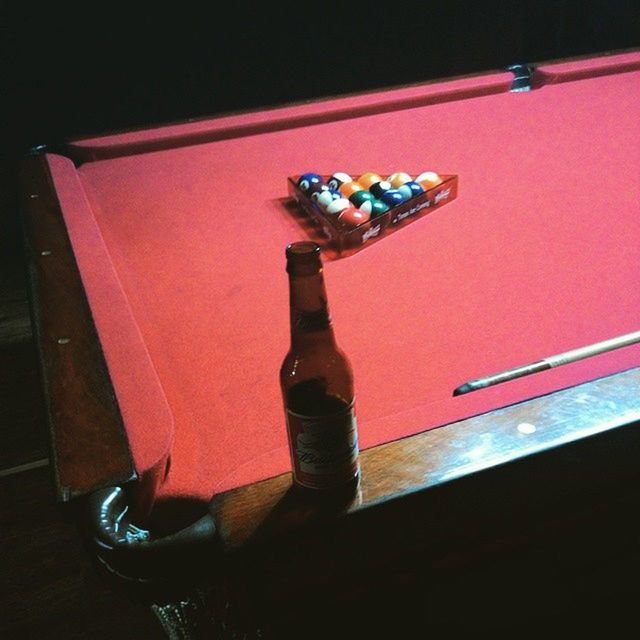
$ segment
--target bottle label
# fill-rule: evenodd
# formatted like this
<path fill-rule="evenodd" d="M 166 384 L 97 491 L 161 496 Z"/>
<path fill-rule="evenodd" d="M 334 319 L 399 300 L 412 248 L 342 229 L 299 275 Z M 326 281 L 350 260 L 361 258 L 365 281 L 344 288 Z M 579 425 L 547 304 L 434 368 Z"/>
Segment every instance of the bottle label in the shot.
<path fill-rule="evenodd" d="M 357 427 L 353 402 L 343 410 L 330 415 L 318 416 L 305 416 L 287 409 L 287 416 L 294 477 L 298 484 L 315 489 L 328 489 L 347 483 L 355 477 L 359 471 Z"/>

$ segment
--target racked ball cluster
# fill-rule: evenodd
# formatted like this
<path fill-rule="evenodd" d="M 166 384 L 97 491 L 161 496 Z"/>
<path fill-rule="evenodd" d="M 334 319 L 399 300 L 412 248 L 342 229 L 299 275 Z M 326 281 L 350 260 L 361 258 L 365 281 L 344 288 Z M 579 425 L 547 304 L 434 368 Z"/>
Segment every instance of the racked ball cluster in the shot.
<path fill-rule="evenodd" d="M 317 173 L 305 173 L 298 179 L 298 186 L 328 217 L 333 218 L 337 228 L 350 229 L 384 214 L 392 208 L 440 184 L 443 180 L 438 174 L 432 171 L 422 173 L 414 178 L 405 172 L 397 172 L 385 177 L 373 172 L 366 172 L 356 179 L 345 173 L 334 173 L 327 182 Z"/>

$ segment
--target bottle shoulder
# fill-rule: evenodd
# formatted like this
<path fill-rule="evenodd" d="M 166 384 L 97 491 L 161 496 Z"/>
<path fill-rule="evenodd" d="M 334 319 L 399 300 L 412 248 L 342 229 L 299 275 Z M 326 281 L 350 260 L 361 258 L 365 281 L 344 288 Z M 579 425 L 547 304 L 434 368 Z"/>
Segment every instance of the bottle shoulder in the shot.
<path fill-rule="evenodd" d="M 316 378 L 322 378 L 334 382 L 342 387 L 352 386 L 353 373 L 351 364 L 346 354 L 339 347 L 328 352 L 324 350 L 299 350 L 293 349 L 288 352 L 282 362 L 280 370 L 280 378 L 283 386 L 292 386 L 300 381 Z"/>
<path fill-rule="evenodd" d="M 293 365 L 295 363 L 321 366 L 328 367 L 344 367 L 351 368 L 351 363 L 346 353 L 340 347 L 336 346 L 329 348 L 324 345 L 308 345 L 303 347 L 292 347 L 285 356 L 282 363 L 282 367 Z"/>

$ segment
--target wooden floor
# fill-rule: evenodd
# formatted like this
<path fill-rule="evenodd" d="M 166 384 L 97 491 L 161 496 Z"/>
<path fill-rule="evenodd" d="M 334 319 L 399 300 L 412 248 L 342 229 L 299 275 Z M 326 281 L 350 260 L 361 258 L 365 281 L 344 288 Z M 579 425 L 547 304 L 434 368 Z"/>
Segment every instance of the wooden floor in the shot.
<path fill-rule="evenodd" d="M 102 639 L 158 639 L 167 637 L 150 607 L 122 600 L 103 583 L 88 560 L 74 526 L 65 520 L 64 514 L 55 500 L 51 472 L 48 461 L 46 430 L 29 315 L 25 271 L 16 208 L 17 200 L 10 171 L 3 168 L 0 177 L 0 573 L 0 637 L 8 640 L 29 638 Z"/>

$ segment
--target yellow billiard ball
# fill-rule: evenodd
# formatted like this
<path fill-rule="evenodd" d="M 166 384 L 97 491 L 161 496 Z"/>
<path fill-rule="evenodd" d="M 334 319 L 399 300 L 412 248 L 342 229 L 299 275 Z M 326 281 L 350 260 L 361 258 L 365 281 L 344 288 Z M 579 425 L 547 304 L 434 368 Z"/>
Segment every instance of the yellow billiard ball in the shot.
<path fill-rule="evenodd" d="M 435 172 L 431 171 L 427 171 L 422 173 L 416 177 L 415 181 L 419 183 L 425 190 L 425 191 L 435 187 L 443 182 L 443 179 Z"/>
<path fill-rule="evenodd" d="M 401 186 L 407 182 L 412 181 L 412 177 L 408 174 L 404 172 L 396 172 L 387 177 L 387 181 L 390 182 L 393 188 L 397 189 Z"/>

